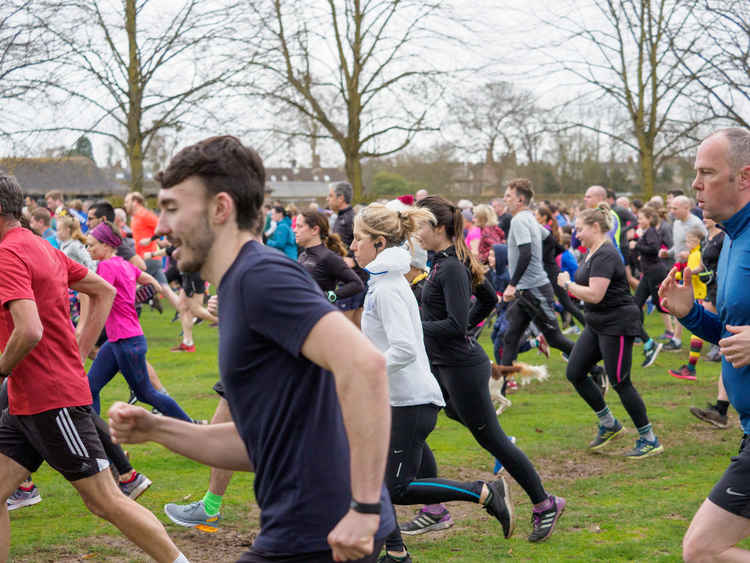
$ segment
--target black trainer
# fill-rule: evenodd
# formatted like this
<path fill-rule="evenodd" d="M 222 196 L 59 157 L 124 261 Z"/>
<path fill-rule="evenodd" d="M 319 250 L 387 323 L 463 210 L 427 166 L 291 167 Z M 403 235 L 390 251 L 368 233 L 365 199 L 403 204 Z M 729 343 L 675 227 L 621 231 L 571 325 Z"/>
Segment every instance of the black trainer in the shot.
<path fill-rule="evenodd" d="M 391 555 L 387 553 L 387 552 L 378 559 L 377 563 L 413 563 L 408 552 L 406 554 L 403 558 L 395 557 Z"/>
<path fill-rule="evenodd" d="M 514 530 L 515 523 L 513 507 L 510 490 L 502 476 L 495 481 L 487 484 L 491 494 L 488 500 L 484 506 L 488 513 L 495 517 L 502 524 L 504 538 L 510 538 Z"/>

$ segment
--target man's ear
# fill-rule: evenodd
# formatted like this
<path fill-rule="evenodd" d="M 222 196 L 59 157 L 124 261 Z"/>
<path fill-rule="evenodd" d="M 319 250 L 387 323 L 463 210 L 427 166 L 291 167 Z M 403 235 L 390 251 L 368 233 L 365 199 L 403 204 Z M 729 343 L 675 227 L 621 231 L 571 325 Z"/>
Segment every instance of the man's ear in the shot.
<path fill-rule="evenodd" d="M 232 217 L 235 212 L 235 208 L 234 201 L 228 193 L 224 192 L 220 192 L 214 196 L 210 204 L 210 218 L 212 223 L 222 225 L 227 223 Z"/>
<path fill-rule="evenodd" d="M 738 176 L 738 182 L 740 191 L 746 190 L 750 190 L 750 165 L 742 167 L 739 171 Z"/>

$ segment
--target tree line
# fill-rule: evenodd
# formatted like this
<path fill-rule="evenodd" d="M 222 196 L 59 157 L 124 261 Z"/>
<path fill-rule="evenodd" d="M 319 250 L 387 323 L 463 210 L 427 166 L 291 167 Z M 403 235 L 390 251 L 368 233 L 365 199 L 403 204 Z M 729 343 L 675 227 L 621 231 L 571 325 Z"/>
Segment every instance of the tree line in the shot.
<path fill-rule="evenodd" d="M 173 138 L 229 130 L 306 145 L 316 162 L 322 144 L 337 149 L 359 200 L 379 168 L 399 175 L 408 161 L 427 163 L 418 181 L 439 183 L 447 178 L 439 163 L 465 159 L 497 169 L 528 172 L 544 190 L 567 191 L 594 178 L 650 195 L 682 168 L 684 159 L 707 128 L 723 124 L 747 127 L 750 120 L 750 6 L 746 0 L 601 0 L 556 2 L 537 16 L 537 32 L 524 39 L 523 51 L 534 55 L 544 75 L 559 76 L 568 97 L 544 104 L 536 91 L 511 79 L 499 79 L 470 37 L 482 14 L 463 15 L 441 0 L 185 0 L 167 5 L 156 0 L 3 0 L 0 11 L 0 134 L 12 140 L 42 133 L 68 133 L 104 137 L 126 157 L 133 189 L 143 190 L 146 160 L 164 164 Z M 419 137 L 440 139 L 428 149 L 408 150 Z M 623 172 L 621 164 L 630 158 L 637 173 L 635 181 Z M 461 63 L 460 52 L 476 52 L 475 62 Z"/>

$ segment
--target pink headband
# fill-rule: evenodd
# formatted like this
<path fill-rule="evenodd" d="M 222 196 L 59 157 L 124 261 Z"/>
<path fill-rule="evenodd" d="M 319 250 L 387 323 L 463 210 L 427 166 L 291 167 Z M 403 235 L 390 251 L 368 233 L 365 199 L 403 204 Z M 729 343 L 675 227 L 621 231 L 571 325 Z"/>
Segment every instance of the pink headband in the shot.
<path fill-rule="evenodd" d="M 113 248 L 118 248 L 122 242 L 121 238 L 113 232 L 111 228 L 105 223 L 100 223 L 89 233 L 97 240 Z"/>

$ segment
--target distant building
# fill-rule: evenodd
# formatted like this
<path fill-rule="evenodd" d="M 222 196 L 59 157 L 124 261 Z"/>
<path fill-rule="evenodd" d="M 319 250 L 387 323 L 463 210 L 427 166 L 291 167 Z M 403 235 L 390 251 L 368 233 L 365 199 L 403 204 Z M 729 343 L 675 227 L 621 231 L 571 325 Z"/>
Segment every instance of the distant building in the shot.
<path fill-rule="evenodd" d="M 35 196 L 42 196 L 52 190 L 60 190 L 65 194 L 66 198 L 102 196 L 117 193 L 127 193 L 128 187 L 111 178 L 92 161 L 86 157 L 74 156 L 75 157 L 43 158 L 0 158 L 0 170 L 15 176 L 19 182 L 25 194 Z"/>
<path fill-rule="evenodd" d="M 333 168 L 281 167 L 266 167 L 266 192 L 272 200 L 295 201 L 317 200 L 326 197 L 328 193 L 328 185 L 332 182 L 347 181 L 347 176 L 341 168 Z"/>

